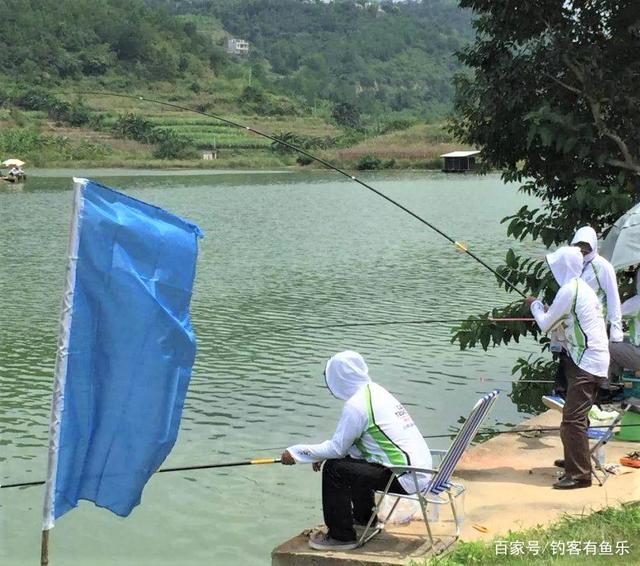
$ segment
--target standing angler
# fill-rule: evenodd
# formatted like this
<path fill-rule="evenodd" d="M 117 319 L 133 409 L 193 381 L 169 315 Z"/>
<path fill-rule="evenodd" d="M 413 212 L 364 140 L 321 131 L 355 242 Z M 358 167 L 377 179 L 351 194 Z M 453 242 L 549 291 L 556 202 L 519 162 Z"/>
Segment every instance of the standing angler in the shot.
<path fill-rule="evenodd" d="M 611 342 L 623 342 L 623 334 L 621 316 L 621 306 L 615 270 L 609 261 L 598 254 L 597 234 L 591 226 L 586 226 L 578 229 L 570 244 L 579 248 L 584 258 L 583 267 L 581 277 L 595 292 L 601 302 L 605 319 L 610 325 L 609 333 Z"/>
<path fill-rule="evenodd" d="M 594 229 L 588 225 L 577 230 L 571 242 L 571 246 L 577 247 L 583 255 L 583 265 L 580 277 L 594 290 L 602 306 L 604 318 L 610 323 L 609 336 L 612 344 L 621 343 L 624 337 L 622 328 L 621 313 L 621 307 L 615 270 L 611 264 L 597 252 L 597 235 Z M 543 396 L 543 403 L 550 408 L 562 410 L 567 388 L 567 378 L 564 373 L 564 360 L 568 355 L 566 351 L 562 329 L 551 333 L 551 349 L 558 362 L 558 369 L 555 377 L 554 390 L 554 395 L 548 396 Z M 609 377 L 602 383 L 607 387 Z"/>
<path fill-rule="evenodd" d="M 565 468 L 565 475 L 552 486 L 556 489 L 573 489 L 591 486 L 591 464 L 587 434 L 588 422 L 588 413 L 594 403 L 599 386 L 607 376 L 610 361 L 607 334 L 601 305 L 595 292 L 580 276 L 583 268 L 583 258 L 578 247 L 562 247 L 545 257 L 549 267 L 560 288 L 553 302 L 547 309 L 539 299 L 530 296 L 526 300 L 536 321 L 543 332 L 548 332 L 560 327 L 564 332 L 567 355 L 561 360 L 568 384 L 560 433 L 564 450 L 564 461 L 555 461 L 557 465 Z"/>
<path fill-rule="evenodd" d="M 322 495 L 324 518 L 329 533 L 318 533 L 309 540 L 310 547 L 319 550 L 348 550 L 356 548 L 357 540 L 354 524 L 366 525 L 372 513 L 375 490 L 384 490 L 393 473 L 385 465 L 411 466 L 430 469 L 432 465 L 431 454 L 424 439 L 403 405 L 385 389 L 371 380 L 366 363 L 360 354 L 352 351 L 344 351 L 333 356 L 326 364 L 325 375 L 326 384 L 332 394 L 345 402 L 340 419 L 332 439 L 316 445 L 295 445 L 285 450 L 281 457 L 282 464 L 313 463 L 314 470 L 318 471 L 322 461 Z M 390 491 L 403 494 L 415 492 L 415 485 L 410 475 L 393 479 Z M 419 474 L 419 487 L 424 490 L 430 479 L 430 474 Z"/>

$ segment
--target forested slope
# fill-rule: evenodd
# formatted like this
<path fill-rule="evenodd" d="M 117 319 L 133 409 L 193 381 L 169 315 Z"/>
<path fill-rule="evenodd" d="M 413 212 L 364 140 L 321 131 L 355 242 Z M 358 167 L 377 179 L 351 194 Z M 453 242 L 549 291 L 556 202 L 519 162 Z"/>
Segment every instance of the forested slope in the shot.
<path fill-rule="evenodd" d="M 414 113 L 441 113 L 449 107 L 453 94 L 452 76 L 461 68 L 453 54 L 472 38 L 470 13 L 460 9 L 455 0 L 425 0 L 421 2 L 310 2 L 299 0 L 190 0 L 174 2 L 155 0 L 155 4 L 171 6 L 179 14 L 198 14 L 215 16 L 229 33 L 251 41 L 254 76 L 263 81 L 271 80 L 272 85 L 284 92 L 300 95 L 310 104 L 323 100 L 355 104 L 362 112 L 407 111 Z"/>
<path fill-rule="evenodd" d="M 0 20 L 2 24 L 0 34 L 0 71 L 15 81 L 31 83 L 36 82 L 54 83 L 62 79 L 77 79 L 81 77 L 126 76 L 146 80 L 172 80 L 187 73 L 203 77 L 224 60 L 224 52 L 207 37 L 197 32 L 193 24 L 183 22 L 163 9 L 148 5 L 139 0 L 59 0 L 55 2 L 38 0 L 1 0 L 0 5 Z"/>

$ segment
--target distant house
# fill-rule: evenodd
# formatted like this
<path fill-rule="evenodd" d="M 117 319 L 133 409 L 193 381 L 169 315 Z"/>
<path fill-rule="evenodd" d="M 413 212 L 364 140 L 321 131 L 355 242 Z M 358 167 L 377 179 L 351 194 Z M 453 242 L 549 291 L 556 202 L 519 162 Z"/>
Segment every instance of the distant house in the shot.
<path fill-rule="evenodd" d="M 476 164 L 475 157 L 481 152 L 476 150 L 471 151 L 456 151 L 441 155 L 444 159 L 443 172 L 465 172 L 474 171 L 476 168 Z"/>
<path fill-rule="evenodd" d="M 227 53 L 237 55 L 248 55 L 249 51 L 249 42 L 243 39 L 229 37 L 226 41 L 226 45 L 225 49 Z"/>

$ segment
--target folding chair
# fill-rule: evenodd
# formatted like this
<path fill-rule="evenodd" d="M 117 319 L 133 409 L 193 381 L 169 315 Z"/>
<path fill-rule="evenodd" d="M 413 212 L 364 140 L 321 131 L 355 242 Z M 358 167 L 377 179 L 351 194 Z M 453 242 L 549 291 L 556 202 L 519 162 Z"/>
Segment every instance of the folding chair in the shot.
<path fill-rule="evenodd" d="M 393 473 L 384 491 L 380 492 L 381 496 L 374 508 L 367 525 L 358 540 L 358 546 L 362 546 L 384 529 L 385 523 L 389 520 L 401 499 L 418 501 L 425 524 L 428 537 L 433 548 L 434 540 L 427 512 L 428 505 L 450 505 L 455 523 L 455 534 L 451 542 L 442 548 L 439 552 L 446 550 L 459 538 L 461 523 L 455 504 L 455 499 L 465 491 L 464 485 L 451 482 L 453 473 L 462 456 L 475 437 L 480 426 L 495 402 L 500 391 L 495 390 L 480 399 L 473 408 L 468 418 L 456 436 L 448 450 L 431 450 L 432 455 L 440 460 L 440 465 L 435 469 L 430 469 L 407 466 L 387 466 Z M 409 473 L 414 483 L 416 492 L 412 494 L 404 494 L 390 493 L 389 490 L 394 478 Z M 385 496 L 397 498 L 383 521 L 373 524 L 378 514 L 382 502 Z M 418 474 L 431 474 L 431 479 L 426 488 L 420 489 Z"/>
<path fill-rule="evenodd" d="M 612 438 L 614 434 L 614 428 L 618 426 L 624 415 L 629 409 L 631 405 L 628 405 L 620 411 L 618 415 L 606 428 L 598 429 L 589 429 L 590 434 L 597 430 L 597 436 L 598 440 L 590 449 L 590 457 L 592 461 L 592 474 L 600 486 L 602 487 L 607 480 L 610 474 L 605 468 L 603 464 L 598 457 L 598 453 L 599 449 L 605 446 Z"/>

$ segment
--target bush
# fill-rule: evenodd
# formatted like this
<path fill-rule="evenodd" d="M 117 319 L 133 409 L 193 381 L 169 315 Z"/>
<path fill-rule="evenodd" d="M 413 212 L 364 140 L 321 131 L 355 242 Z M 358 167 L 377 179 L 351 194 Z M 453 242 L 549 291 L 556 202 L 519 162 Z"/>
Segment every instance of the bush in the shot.
<path fill-rule="evenodd" d="M 305 155 L 301 154 L 297 157 L 296 161 L 299 165 L 304 166 L 311 164 L 314 160 L 309 157 Z"/>
<path fill-rule="evenodd" d="M 405 130 L 417 124 L 419 122 L 415 119 L 411 118 L 397 118 L 389 121 L 383 124 L 380 129 L 380 134 L 383 134 L 395 131 Z"/>
<path fill-rule="evenodd" d="M 186 137 L 178 134 L 173 130 L 162 128 L 157 128 L 154 132 L 154 141 L 157 145 L 153 152 L 154 157 L 160 159 L 187 159 L 196 157 L 196 153 L 193 147 L 193 141 Z"/>
<path fill-rule="evenodd" d="M 84 125 L 90 122 L 91 115 L 89 110 L 81 101 L 77 101 L 71 104 L 67 104 L 62 111 L 59 119 L 68 123 L 69 125 L 77 127 Z"/>
<path fill-rule="evenodd" d="M 339 102 L 334 105 L 332 111 L 332 117 L 337 125 L 348 128 L 357 129 L 360 127 L 360 112 L 353 104 L 346 102 Z"/>
<path fill-rule="evenodd" d="M 261 105 L 266 102 L 266 98 L 264 93 L 262 89 L 258 87 L 252 86 L 246 86 L 238 99 L 240 103 L 245 104 L 252 104 Z"/>
<path fill-rule="evenodd" d="M 381 168 L 382 162 L 378 157 L 371 155 L 364 155 L 357 161 L 356 168 L 359 170 L 376 170 Z"/>
<path fill-rule="evenodd" d="M 41 166 L 53 161 L 60 161 L 94 159 L 103 157 L 109 151 L 103 146 L 84 141 L 74 142 L 67 137 L 60 137 L 44 135 L 36 131 L 23 128 L 12 128 L 0 131 L 0 153 L 20 155 L 26 161 L 32 165 Z"/>
<path fill-rule="evenodd" d="M 22 91 L 20 91 L 12 97 L 12 102 L 21 109 L 39 111 L 37 110 L 49 111 L 56 102 L 58 102 L 55 96 L 51 95 L 42 89 L 32 88 Z"/>
<path fill-rule="evenodd" d="M 127 113 L 118 117 L 113 127 L 113 132 L 118 136 L 127 139 L 132 139 L 144 143 L 151 143 L 153 135 L 154 128 L 150 121 L 132 113 Z"/>
<path fill-rule="evenodd" d="M 56 97 L 41 89 L 31 88 L 20 92 L 13 97 L 13 103 L 20 108 L 27 110 L 38 111 L 45 111 L 50 119 L 57 122 L 66 123 L 72 126 L 80 126 L 89 122 L 90 118 L 90 112 L 83 102 L 79 99 L 72 103 L 69 103 Z"/>

